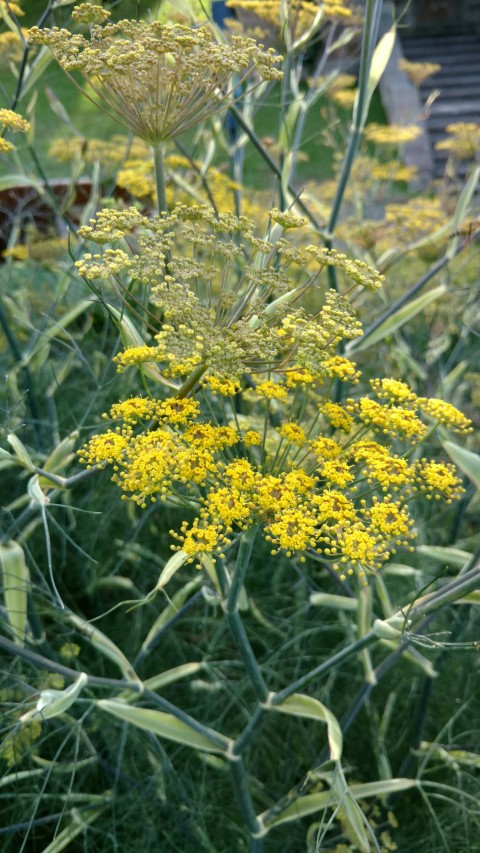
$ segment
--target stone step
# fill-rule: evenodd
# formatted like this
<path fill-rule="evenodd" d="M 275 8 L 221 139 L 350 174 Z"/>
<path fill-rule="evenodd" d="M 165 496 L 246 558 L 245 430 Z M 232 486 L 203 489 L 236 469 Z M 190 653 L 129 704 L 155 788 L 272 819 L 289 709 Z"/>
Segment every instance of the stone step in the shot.
<path fill-rule="evenodd" d="M 448 134 L 446 130 L 447 125 L 455 123 L 465 122 L 480 123 L 478 119 L 478 111 L 474 116 L 453 114 L 439 115 L 434 117 L 430 117 L 427 122 L 427 129 L 430 135 L 435 136 L 435 141 L 441 138 L 445 138 Z"/>
<path fill-rule="evenodd" d="M 437 50 L 446 46 L 457 49 L 472 48 L 479 40 L 478 34 L 474 33 L 461 35 L 457 34 L 453 35 L 448 34 L 440 35 L 433 37 L 414 37 L 406 35 L 402 36 L 402 44 L 404 47 L 404 52 L 408 50 L 421 51 Z"/>
<path fill-rule="evenodd" d="M 403 52 L 408 60 L 418 62 L 435 62 L 445 67 L 445 65 L 454 65 L 458 62 L 462 63 L 471 62 L 477 62 L 480 58 L 480 43 L 473 48 L 466 48 L 463 50 L 458 50 L 447 46 L 429 50 L 413 51 L 404 46 Z"/>
<path fill-rule="evenodd" d="M 480 73 L 473 74 L 467 78 L 462 78 L 460 81 L 453 75 L 442 80 L 439 80 L 437 75 L 433 76 L 427 81 L 419 87 L 419 92 L 422 97 L 427 97 L 431 93 L 432 89 L 440 89 L 442 98 L 443 99 L 459 95 L 462 98 L 464 94 L 470 96 L 477 96 L 480 102 Z"/>
<path fill-rule="evenodd" d="M 448 99 L 445 101 L 440 97 L 433 102 L 430 108 L 430 116 L 435 117 L 441 115 L 472 115 L 471 119 L 464 120 L 473 121 L 480 120 L 480 99 L 455 99 L 457 100 Z"/>

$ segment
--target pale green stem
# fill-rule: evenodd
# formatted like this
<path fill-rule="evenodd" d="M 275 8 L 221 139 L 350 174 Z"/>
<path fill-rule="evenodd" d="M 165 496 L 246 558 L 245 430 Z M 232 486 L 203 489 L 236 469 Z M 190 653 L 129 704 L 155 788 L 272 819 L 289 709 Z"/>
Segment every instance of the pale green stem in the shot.
<path fill-rule="evenodd" d="M 288 102 L 290 94 L 290 77 L 292 65 L 292 57 L 290 52 L 288 52 L 283 67 L 283 76 L 281 82 L 280 124 L 280 133 L 286 132 L 286 121 L 288 110 Z M 280 209 L 284 210 L 286 206 L 286 200 L 284 196 L 283 185 L 282 179 L 280 180 L 279 191 L 279 201 Z M 281 149 L 280 154 L 280 172 L 283 174 L 285 159 L 285 154 Z"/>
<path fill-rule="evenodd" d="M 168 210 L 166 196 L 166 188 L 164 164 L 162 143 L 158 143 L 152 148 L 154 163 L 154 172 L 157 197 L 157 205 L 159 214 L 168 213 Z"/>

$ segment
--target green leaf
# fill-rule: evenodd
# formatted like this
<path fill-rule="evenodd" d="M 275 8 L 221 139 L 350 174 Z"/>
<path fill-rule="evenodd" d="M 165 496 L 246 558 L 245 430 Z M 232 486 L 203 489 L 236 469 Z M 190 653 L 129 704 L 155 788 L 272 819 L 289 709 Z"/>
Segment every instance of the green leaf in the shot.
<path fill-rule="evenodd" d="M 316 794 L 305 795 L 289 805 L 272 820 L 268 821 L 268 811 L 259 817 L 260 822 L 264 819 L 269 828 L 304 817 L 329 807 L 333 808 L 337 806 L 331 791 L 324 791 Z M 352 785 L 348 789 L 351 796 L 358 800 L 373 797 L 380 797 L 411 789 L 417 786 L 416 780 L 405 778 L 397 778 L 399 779 L 382 780 L 371 783 Z"/>
<path fill-rule="evenodd" d="M 312 697 L 301 694 L 294 694 L 279 704 L 272 704 L 270 701 L 264 708 L 303 718 L 309 718 L 326 724 L 331 759 L 339 761 L 342 753 L 343 741 L 341 729 L 338 721 L 331 711 L 318 700 Z"/>
<path fill-rule="evenodd" d="M 26 448 L 16 435 L 10 433 L 7 437 L 8 442 L 14 451 L 16 458 L 22 466 L 33 473 L 35 472 L 35 466 Z"/>
<path fill-rule="evenodd" d="M 88 676 L 83 671 L 74 683 L 64 690 L 47 689 L 40 692 L 40 696 L 35 709 L 26 713 L 20 717 L 21 722 L 26 723 L 39 716 L 43 719 L 49 719 L 61 715 L 71 707 L 80 694 L 83 688 L 88 682 Z"/>
<path fill-rule="evenodd" d="M 75 457 L 74 450 L 79 437 L 79 432 L 76 430 L 71 433 L 58 444 L 48 458 L 43 466 L 44 470 L 54 474 L 57 474 L 64 470 Z"/>
<path fill-rule="evenodd" d="M 34 187 L 40 195 L 43 193 L 43 189 L 41 185 L 37 180 L 29 178 L 22 174 L 11 174 L 0 177 L 0 191 L 8 190 L 8 189 L 20 187 Z"/>
<path fill-rule="evenodd" d="M 155 591 L 159 591 L 163 589 L 170 580 L 176 573 L 187 561 L 189 557 L 186 553 L 180 550 L 175 553 L 167 562 L 162 571 L 156 584 Z"/>
<path fill-rule="evenodd" d="M 95 821 L 103 812 L 104 808 L 98 809 L 89 809 L 85 812 L 80 812 L 76 809 L 72 809 L 71 814 L 71 822 L 43 849 L 42 853 L 59 853 L 69 847 L 71 842 L 79 835 L 85 831 L 86 827 Z M 84 850 L 86 849 L 83 843 Z"/>
<path fill-rule="evenodd" d="M 102 710 L 141 729 L 165 738 L 202 751 L 223 753 L 227 751 L 231 741 L 213 730 L 203 727 L 205 734 L 196 730 L 183 721 L 178 719 L 172 714 L 150 709 L 140 708 L 115 700 L 97 700 L 97 706 Z M 218 745 L 218 740 L 223 741 L 223 746 Z M 211 733 L 211 737 L 206 733 Z"/>
<path fill-rule="evenodd" d="M 480 489 L 480 456 L 450 441 L 446 441 L 442 443 L 444 448 L 456 466 L 473 482 L 477 489 Z"/>
<path fill-rule="evenodd" d="M 330 607 L 338 610 L 355 612 L 358 605 L 357 599 L 344 596 L 321 592 L 319 593 L 312 593 L 309 598 L 310 604 L 315 606 Z"/>
<path fill-rule="evenodd" d="M 418 545 L 415 550 L 419 553 L 437 562 L 450 565 L 456 568 L 462 568 L 472 557 L 471 553 L 452 547 Z"/>
<path fill-rule="evenodd" d="M 15 642 L 24 647 L 27 622 L 27 593 L 30 582 L 29 571 L 25 559 L 23 548 L 16 542 L 12 540 L 4 544 L 0 544 L 0 560 L 5 606 Z"/>
<path fill-rule="evenodd" d="M 390 59 L 395 44 L 396 36 L 396 29 L 395 25 L 386 33 L 385 33 L 379 41 L 373 53 L 371 64 L 364 107 L 364 113 L 362 117 L 362 124 L 366 120 L 371 100 L 375 90 L 377 87 Z"/>
<path fill-rule="evenodd" d="M 119 668 L 126 679 L 141 684 L 140 680 L 136 674 L 131 664 L 118 647 L 105 635 L 90 623 L 75 614 L 70 613 L 67 618 L 73 624 L 75 628 L 85 636 L 100 653 L 115 663 Z"/>
<path fill-rule="evenodd" d="M 352 839 L 359 850 L 363 853 L 371 853 L 371 848 L 366 828 L 367 822 L 362 810 L 355 799 L 351 794 L 342 770 L 340 767 L 332 779 L 332 790 L 340 807 L 343 811 L 342 820 L 345 821 L 348 837 Z"/>
<path fill-rule="evenodd" d="M 28 480 L 27 491 L 33 505 L 44 507 L 49 503 L 49 499 L 41 489 L 39 481 L 39 476 L 36 474 Z"/>
<path fill-rule="evenodd" d="M 441 285 L 409 302 L 400 308 L 392 315 L 385 320 L 377 329 L 368 335 L 348 344 L 345 349 L 347 355 L 364 350 L 374 345 L 395 332 L 434 301 L 446 293 L 447 289 L 445 285 Z"/>
<path fill-rule="evenodd" d="M 147 649 L 157 634 L 175 615 L 185 602 L 192 592 L 193 594 L 203 584 L 203 577 L 201 576 L 194 579 L 188 583 L 177 592 L 169 603 L 159 615 L 150 629 L 141 647 L 143 652 Z"/>
<path fill-rule="evenodd" d="M 480 164 L 477 164 L 473 170 L 468 180 L 464 186 L 460 195 L 451 223 L 451 231 L 456 231 L 468 212 L 472 198 L 475 192 L 480 176 Z M 453 258 L 457 250 L 459 239 L 458 235 L 451 239 L 446 254 L 449 259 Z"/>
<path fill-rule="evenodd" d="M 286 153 L 290 151 L 293 138 L 298 117 L 302 110 L 303 101 L 299 99 L 295 99 L 285 114 L 282 124 L 278 139 L 278 143 L 280 150 Z"/>

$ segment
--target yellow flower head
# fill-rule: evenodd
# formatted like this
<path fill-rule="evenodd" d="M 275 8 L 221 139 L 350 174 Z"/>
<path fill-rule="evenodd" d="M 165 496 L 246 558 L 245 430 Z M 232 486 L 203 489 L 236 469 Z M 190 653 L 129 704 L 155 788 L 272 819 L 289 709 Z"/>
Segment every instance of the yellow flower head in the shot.
<path fill-rule="evenodd" d="M 115 432 L 110 431 L 105 433 L 94 436 L 90 440 L 79 452 L 80 461 L 87 465 L 89 468 L 95 466 L 102 467 L 102 464 L 106 462 L 112 464 L 116 462 L 121 458 L 128 446 L 128 440 L 126 436 Z"/>
<path fill-rule="evenodd" d="M 319 405 L 320 410 L 328 420 L 332 427 L 339 429 L 347 433 L 349 433 L 353 425 L 353 421 L 349 414 L 341 405 L 333 403 L 327 402 Z"/>
<path fill-rule="evenodd" d="M 406 73 L 412 83 L 417 86 L 421 86 L 427 79 L 441 70 L 441 65 L 435 63 L 425 62 L 412 62 L 405 59 L 400 59 L 398 62 L 398 68 Z"/>
<path fill-rule="evenodd" d="M 471 432 L 473 429 L 472 423 L 470 419 L 448 402 L 435 398 L 418 398 L 419 405 L 422 412 L 433 419 L 446 426 L 454 432 L 465 433 Z"/>
<path fill-rule="evenodd" d="M 273 382 L 272 380 L 267 380 L 256 385 L 255 392 L 256 394 L 269 400 L 278 400 L 283 401 L 287 399 L 287 390 L 281 384 Z"/>
<path fill-rule="evenodd" d="M 123 20 L 117 23 L 104 23 L 109 13 L 99 7 L 85 3 L 74 10 L 73 17 L 80 21 L 91 21 L 90 40 L 64 29 L 41 30 L 35 27 L 29 31 L 30 44 L 48 44 L 66 74 L 80 73 L 89 85 L 94 99 L 121 124 L 152 145 L 173 138 L 214 115 L 233 97 L 237 87 L 255 71 L 263 79 L 278 79 L 282 76 L 275 66 L 279 61 L 273 50 L 266 51 L 252 40 L 234 36 L 229 44 L 217 44 L 211 29 L 207 27 L 190 28 L 176 24 Z"/>
<path fill-rule="evenodd" d="M 297 424 L 292 422 L 283 424 L 278 430 L 279 434 L 289 443 L 296 444 L 299 446 L 305 445 L 307 439 L 304 430 Z"/>
<path fill-rule="evenodd" d="M 421 128 L 417 125 L 384 125 L 373 123 L 369 123 L 364 130 L 364 135 L 366 139 L 379 145 L 392 145 L 397 147 L 410 142 L 417 138 L 421 133 Z"/>

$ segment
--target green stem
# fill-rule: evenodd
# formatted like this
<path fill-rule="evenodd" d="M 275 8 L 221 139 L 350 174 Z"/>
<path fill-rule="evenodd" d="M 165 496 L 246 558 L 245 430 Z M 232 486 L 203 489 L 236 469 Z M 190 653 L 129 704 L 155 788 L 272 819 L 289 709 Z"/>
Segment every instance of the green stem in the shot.
<path fill-rule="evenodd" d="M 116 679 L 87 675 L 86 684 L 91 687 L 105 687 L 109 689 L 116 688 L 127 689 L 139 694 L 144 698 L 150 699 L 153 704 L 170 714 L 210 740 L 214 746 L 225 752 L 228 748 L 228 740 L 219 733 L 205 726 L 189 715 L 153 691 L 146 688 L 141 681 L 132 681 L 125 679 Z M 78 679 L 80 672 L 57 663 L 39 654 L 17 644 L 0 635 L 0 648 L 9 653 L 14 657 L 21 657 L 37 668 L 57 673 L 74 680 Z"/>
<path fill-rule="evenodd" d="M 236 610 L 232 613 L 227 612 L 227 618 L 229 626 L 243 661 L 245 668 L 257 697 L 260 702 L 264 702 L 268 699 L 269 692 L 249 641 L 238 610 Z"/>
<path fill-rule="evenodd" d="M 182 385 L 179 389 L 175 396 L 175 397 L 180 399 L 186 397 L 190 391 L 194 388 L 207 369 L 207 365 L 203 363 L 196 368 L 195 368 Z"/>
<path fill-rule="evenodd" d="M 154 172 L 157 197 L 157 205 L 159 214 L 168 213 L 166 194 L 165 172 L 164 165 L 162 143 L 152 146 L 154 165 Z"/>
<path fill-rule="evenodd" d="M 248 749 L 256 738 L 257 734 L 263 723 L 265 710 L 259 705 L 257 705 L 244 729 L 235 742 L 232 751 L 234 755 L 240 755 Z"/>
<path fill-rule="evenodd" d="M 227 575 L 222 561 L 218 561 L 217 565 L 220 587 L 224 596 L 228 590 L 224 604 L 224 610 L 228 623 L 249 678 L 259 702 L 265 702 L 269 694 L 268 688 L 264 680 L 259 666 L 252 649 L 238 609 L 238 601 L 248 567 L 256 531 L 256 528 L 251 528 L 241 539 L 232 581 L 229 586 Z"/>
<path fill-rule="evenodd" d="M 279 168 L 262 143 L 261 140 L 239 110 L 235 106 L 231 105 L 229 111 L 241 128 L 246 134 L 252 143 L 254 147 L 267 164 L 275 176 L 281 180 L 282 174 Z M 301 199 L 298 192 L 288 182 L 287 189 L 291 193 L 295 204 L 308 219 L 319 233 L 323 235 L 326 231 L 309 208 Z"/>
<path fill-rule="evenodd" d="M 245 534 L 241 536 L 235 566 L 234 572 L 226 604 L 227 612 L 232 612 L 238 608 L 238 601 L 248 568 L 251 556 L 257 529 L 254 525 Z"/>
<path fill-rule="evenodd" d="M 283 76 L 281 81 L 280 96 L 280 135 L 285 134 L 285 139 L 287 133 L 286 122 L 290 92 L 290 80 L 292 61 L 292 57 L 290 52 L 288 52 L 283 67 Z M 281 149 L 279 159 L 280 171 L 282 175 L 279 186 L 279 205 L 281 210 L 286 209 L 286 201 L 283 188 L 283 175 L 285 163 L 285 151 Z M 289 146 L 289 140 L 286 139 L 287 146 Z"/>
<path fill-rule="evenodd" d="M 238 759 L 230 763 L 230 768 L 233 786 L 237 801 L 240 813 L 251 834 L 254 836 L 258 834 L 261 828 L 257 818 L 248 786 L 247 776 L 242 759 Z M 255 849 L 260 850 L 257 846 Z"/>
<path fill-rule="evenodd" d="M 327 228 L 330 236 L 333 236 L 338 220 L 346 189 L 355 157 L 357 153 L 366 118 L 366 114 L 368 106 L 367 100 L 368 84 L 372 55 L 378 31 L 379 15 L 382 5 L 382 0 L 366 0 L 365 16 L 362 41 L 357 101 L 354 113 L 352 127 L 347 150 L 344 160 Z"/>

